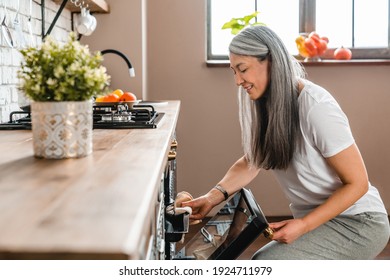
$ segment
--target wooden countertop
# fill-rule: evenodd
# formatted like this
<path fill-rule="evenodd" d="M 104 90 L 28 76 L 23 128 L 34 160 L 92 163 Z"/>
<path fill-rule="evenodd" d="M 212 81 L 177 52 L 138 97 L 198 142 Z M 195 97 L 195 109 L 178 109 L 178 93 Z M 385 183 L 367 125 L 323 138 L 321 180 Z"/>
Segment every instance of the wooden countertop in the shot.
<path fill-rule="evenodd" d="M 156 129 L 102 129 L 93 131 L 93 155 L 79 159 L 49 160 L 34 158 L 33 153 L 31 131 L 0 131 L 0 259 L 143 259 L 142 247 L 146 247 L 148 241 L 144 233 L 150 231 L 150 220 L 154 214 L 160 182 L 175 129 L 180 107 L 180 101 L 170 101 L 165 105 L 155 107 L 156 111 L 166 113 Z"/>

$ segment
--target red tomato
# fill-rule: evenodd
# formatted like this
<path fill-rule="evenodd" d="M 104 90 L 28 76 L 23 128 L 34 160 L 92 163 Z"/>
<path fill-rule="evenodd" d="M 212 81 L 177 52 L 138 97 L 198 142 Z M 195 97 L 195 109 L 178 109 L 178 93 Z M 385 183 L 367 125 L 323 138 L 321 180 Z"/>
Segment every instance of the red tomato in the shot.
<path fill-rule="evenodd" d="M 316 43 L 318 55 L 320 55 L 324 54 L 327 49 L 327 42 L 325 40 L 321 39 L 317 42 L 319 43 Z"/>
<path fill-rule="evenodd" d="M 325 36 L 321 37 L 321 39 L 325 41 L 327 42 L 325 43 L 329 43 L 329 38 Z"/>
<path fill-rule="evenodd" d="M 350 49 L 342 47 L 338 48 L 334 51 L 334 57 L 335 59 L 344 60 L 350 60 L 352 57 L 352 53 Z"/>
<path fill-rule="evenodd" d="M 304 46 L 308 54 L 312 57 L 316 56 L 318 54 L 317 52 L 317 48 L 313 39 L 311 38 L 306 38 L 304 42 Z"/>
<path fill-rule="evenodd" d="M 316 44 L 320 41 L 320 37 L 319 34 L 314 31 L 310 33 L 308 37 L 309 38 L 311 38 Z"/>

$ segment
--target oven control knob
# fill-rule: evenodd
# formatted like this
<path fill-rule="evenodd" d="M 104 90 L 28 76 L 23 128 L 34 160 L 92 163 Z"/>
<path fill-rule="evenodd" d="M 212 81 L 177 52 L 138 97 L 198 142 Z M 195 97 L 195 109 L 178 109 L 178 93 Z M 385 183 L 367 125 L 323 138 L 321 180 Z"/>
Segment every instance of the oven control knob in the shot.
<path fill-rule="evenodd" d="M 176 151 L 172 150 L 170 152 L 169 150 L 168 156 L 168 160 L 175 160 L 176 159 L 176 155 L 177 155 Z"/>
<path fill-rule="evenodd" d="M 172 149 L 176 149 L 178 145 L 178 143 L 176 139 L 173 139 L 171 143 L 171 147 Z"/>

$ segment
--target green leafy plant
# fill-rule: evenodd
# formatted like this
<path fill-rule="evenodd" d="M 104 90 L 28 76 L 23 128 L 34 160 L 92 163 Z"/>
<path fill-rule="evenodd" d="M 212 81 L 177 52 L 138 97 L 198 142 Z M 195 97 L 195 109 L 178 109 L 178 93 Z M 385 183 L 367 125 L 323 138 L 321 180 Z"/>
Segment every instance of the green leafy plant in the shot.
<path fill-rule="evenodd" d="M 265 24 L 261 22 L 257 22 L 256 19 L 257 15 L 261 12 L 255 12 L 253 13 L 240 18 L 233 18 L 222 26 L 222 29 L 231 29 L 231 34 L 235 35 L 239 32 L 245 27 L 249 25 L 253 26 L 256 25 L 265 25 Z M 255 20 L 256 21 L 251 23 L 251 20 Z"/>
<path fill-rule="evenodd" d="M 89 50 L 88 46 L 80 44 L 74 33 L 70 33 L 68 41 L 62 45 L 49 36 L 47 36 L 41 46 L 37 48 L 28 48 L 20 51 L 24 59 L 18 72 L 18 77 L 20 81 L 19 89 L 23 91 L 29 98 L 35 101 L 85 101 L 101 93 L 109 83 L 110 78 L 106 73 L 106 68 L 101 65 L 103 58 L 99 51 L 93 54 Z"/>

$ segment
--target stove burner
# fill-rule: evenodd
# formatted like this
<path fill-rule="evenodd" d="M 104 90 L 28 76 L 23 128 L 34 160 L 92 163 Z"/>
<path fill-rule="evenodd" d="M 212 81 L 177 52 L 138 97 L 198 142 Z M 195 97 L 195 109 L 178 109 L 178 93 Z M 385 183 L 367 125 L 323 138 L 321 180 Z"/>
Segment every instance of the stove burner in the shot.
<path fill-rule="evenodd" d="M 140 128 L 156 128 L 158 124 L 164 115 L 164 113 L 156 112 L 153 106 L 149 105 L 133 105 L 131 109 L 125 104 L 112 104 L 108 105 L 93 105 L 93 129 L 117 129 Z M 10 113 L 10 121 L 5 123 L 0 123 L 0 130 L 31 130 L 31 114 L 27 111 L 16 111 Z"/>
<path fill-rule="evenodd" d="M 9 116 L 10 121 L 6 123 L 0 123 L 0 130 L 16 130 L 14 129 L 21 130 L 31 130 L 31 116 L 30 112 L 26 111 L 15 111 L 10 113 L 10 118 Z"/>
<path fill-rule="evenodd" d="M 115 104 L 110 105 L 102 105 L 94 106 L 94 122 L 93 127 L 98 129 L 101 128 L 107 129 L 114 128 L 112 129 L 125 128 L 156 128 L 158 123 L 161 119 L 165 113 L 160 113 L 156 112 L 153 106 L 149 105 L 133 105 L 131 109 L 128 108 L 127 105 Z"/>
<path fill-rule="evenodd" d="M 131 113 L 129 114 L 102 114 L 101 117 L 101 121 L 104 122 L 113 122 L 111 121 L 120 122 L 135 122 L 131 120 Z"/>

